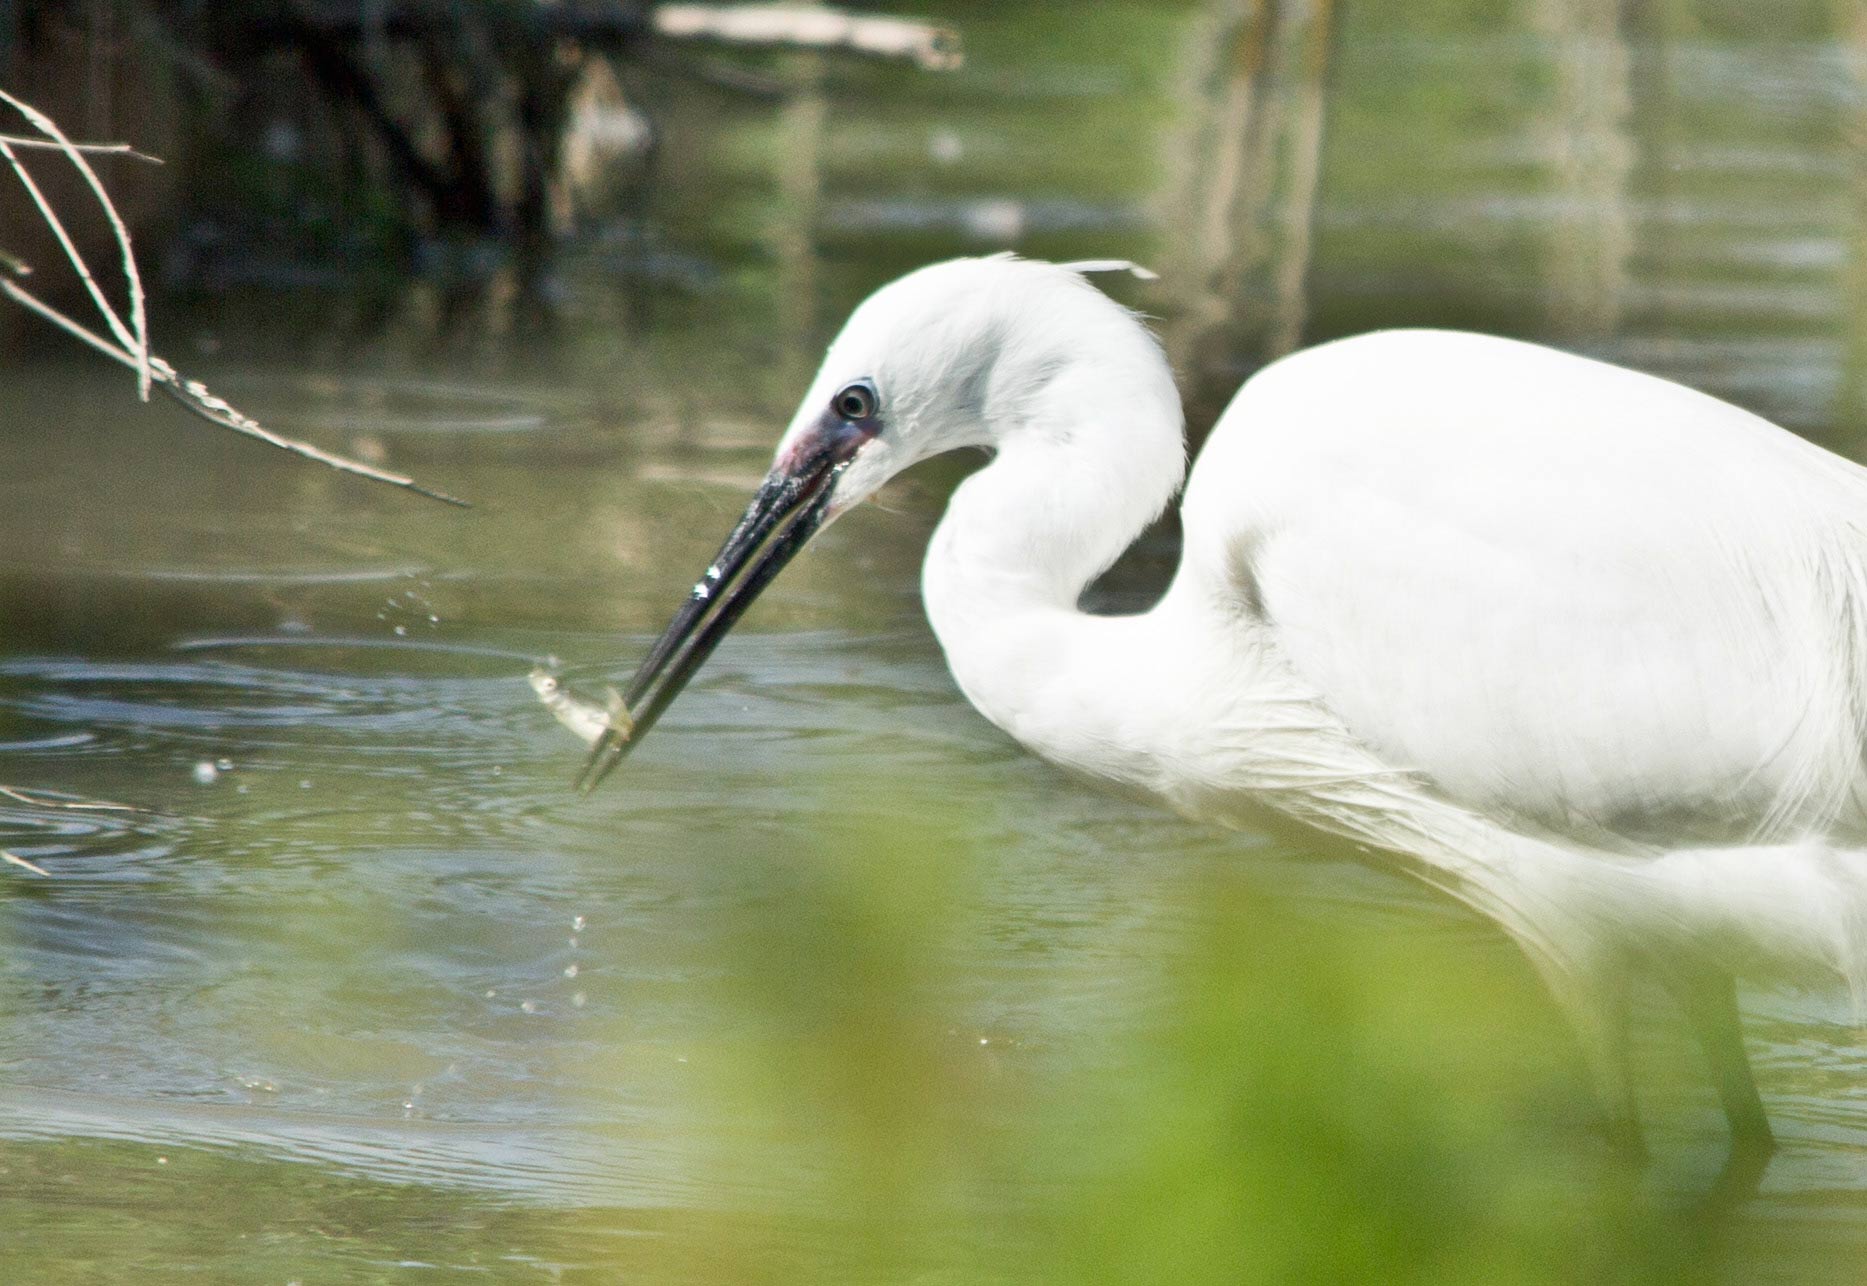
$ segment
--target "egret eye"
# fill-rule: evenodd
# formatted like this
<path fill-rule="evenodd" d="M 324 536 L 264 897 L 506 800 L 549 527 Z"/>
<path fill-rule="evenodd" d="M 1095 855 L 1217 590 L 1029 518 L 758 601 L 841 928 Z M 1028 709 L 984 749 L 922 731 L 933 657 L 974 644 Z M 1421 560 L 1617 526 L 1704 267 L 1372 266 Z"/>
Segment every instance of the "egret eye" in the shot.
<path fill-rule="evenodd" d="M 874 416 L 878 408 L 878 396 L 873 386 L 868 381 L 857 381 L 844 386 L 832 400 L 832 408 L 836 414 L 848 421 L 862 421 Z"/>

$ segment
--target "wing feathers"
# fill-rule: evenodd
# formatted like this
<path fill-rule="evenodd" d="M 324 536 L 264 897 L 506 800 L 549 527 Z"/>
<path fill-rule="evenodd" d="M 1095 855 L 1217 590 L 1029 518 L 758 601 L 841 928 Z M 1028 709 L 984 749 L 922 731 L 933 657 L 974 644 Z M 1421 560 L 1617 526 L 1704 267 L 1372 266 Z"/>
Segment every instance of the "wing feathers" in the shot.
<path fill-rule="evenodd" d="M 1245 387 L 1215 432 L 1190 483 L 1185 507 L 1188 556 L 1214 578 L 1250 581 L 1291 665 L 1353 732 L 1396 767 L 1422 772 L 1457 803 L 1559 829 L 1598 828 L 1621 836 L 1754 843 L 1811 834 L 1867 836 L 1867 473 L 1739 409 L 1663 380 L 1527 344 L 1444 332 L 1390 332 L 1315 348 L 1267 369 Z"/>

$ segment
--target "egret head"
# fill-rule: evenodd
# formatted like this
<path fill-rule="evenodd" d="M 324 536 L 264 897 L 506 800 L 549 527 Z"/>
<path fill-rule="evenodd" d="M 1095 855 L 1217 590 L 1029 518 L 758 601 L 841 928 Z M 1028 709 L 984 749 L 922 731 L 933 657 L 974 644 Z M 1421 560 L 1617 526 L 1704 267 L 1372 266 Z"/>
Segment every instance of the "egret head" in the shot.
<path fill-rule="evenodd" d="M 1094 353 L 1099 332 L 1121 333 L 1131 345 L 1138 327 L 1130 314 L 1084 281 L 1086 272 L 1122 270 L 1151 275 L 1121 260 L 1059 265 L 995 256 L 949 261 L 918 270 L 879 289 L 855 310 L 832 345 L 776 451 L 773 466 L 744 514 L 634 676 L 623 700 L 632 723 L 600 739 L 582 778 L 587 789 L 601 779 L 649 729 L 757 595 L 817 532 L 911 465 L 955 448 L 997 446 L 1008 434 L 1040 421 L 1031 411 L 1062 370 Z"/>

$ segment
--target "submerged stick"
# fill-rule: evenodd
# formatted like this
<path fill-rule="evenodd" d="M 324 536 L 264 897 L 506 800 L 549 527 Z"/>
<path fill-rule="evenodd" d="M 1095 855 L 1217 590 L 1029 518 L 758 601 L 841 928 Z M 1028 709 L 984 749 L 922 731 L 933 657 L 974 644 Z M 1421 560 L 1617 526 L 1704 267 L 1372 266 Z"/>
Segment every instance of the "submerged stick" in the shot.
<path fill-rule="evenodd" d="M 143 812 L 147 810 L 109 801 L 78 799 L 15 787 L 0 785 L 0 796 L 31 807 L 50 808 L 77 811 L 106 811 Z M 0 849 L 0 862 L 17 866 L 35 874 L 50 878 L 51 872 L 31 861 L 9 851 Z"/>
<path fill-rule="evenodd" d="M 142 812 L 147 811 L 135 806 L 110 801 L 75 798 L 36 790 L 0 785 L 0 797 L 4 797 L 31 807 L 51 808 L 75 811 L 107 811 Z"/>
<path fill-rule="evenodd" d="M 35 874 L 50 878 L 50 872 L 44 868 L 24 858 L 5 850 L 0 850 L 0 861 L 21 867 Z"/>

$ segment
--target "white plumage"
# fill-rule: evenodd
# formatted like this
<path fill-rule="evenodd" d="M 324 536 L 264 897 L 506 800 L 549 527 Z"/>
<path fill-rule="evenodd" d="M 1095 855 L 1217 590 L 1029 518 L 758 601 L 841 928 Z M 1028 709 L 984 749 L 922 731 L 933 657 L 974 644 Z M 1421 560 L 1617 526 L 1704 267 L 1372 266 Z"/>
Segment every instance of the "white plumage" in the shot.
<path fill-rule="evenodd" d="M 843 512 L 914 461 L 956 447 L 988 447 L 994 459 L 959 487 L 931 543 L 923 579 L 928 612 L 960 686 L 983 714 L 1038 754 L 1205 820 L 1252 827 L 1296 823 L 1342 838 L 1484 912 L 1521 943 L 1576 1022 L 1624 1139 L 1638 1146 L 1624 1054 L 1624 988 L 1635 971 L 1650 968 L 1677 995 L 1710 1055 L 1738 1143 L 1765 1156 L 1770 1135 L 1744 1057 L 1731 990 L 1734 973 L 1867 985 L 1867 472 L 1742 410 L 1671 382 L 1529 344 L 1449 331 L 1393 331 L 1329 343 L 1274 363 L 1248 381 L 1216 427 L 1185 489 L 1183 563 L 1161 603 L 1136 617 L 1093 617 L 1078 610 L 1079 595 L 1173 498 L 1184 473 L 1181 406 L 1162 353 L 1143 327 L 1070 268 L 1003 257 L 933 265 L 881 289 L 858 309 L 832 347 L 779 452 L 778 480 L 850 425 L 830 408 L 854 380 L 879 404 L 830 473 L 825 518 Z"/>
<path fill-rule="evenodd" d="M 1864 831 L 1862 682 L 1867 680 L 1867 473 L 1739 409 L 1662 380 L 1530 345 L 1471 335 L 1399 331 L 1323 346 L 1270 368 L 1248 386 L 1222 424 L 1187 501 L 1196 550 L 1244 547 L 1279 646 L 1295 669 L 1378 755 L 1421 770 L 1450 798 L 1496 817 L 1665 844 L 1696 835 L 1716 844 Z"/>

